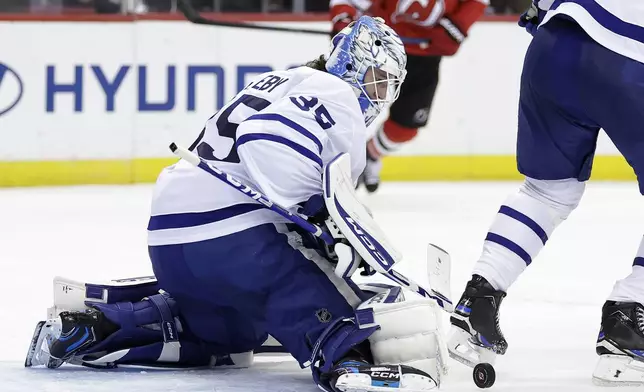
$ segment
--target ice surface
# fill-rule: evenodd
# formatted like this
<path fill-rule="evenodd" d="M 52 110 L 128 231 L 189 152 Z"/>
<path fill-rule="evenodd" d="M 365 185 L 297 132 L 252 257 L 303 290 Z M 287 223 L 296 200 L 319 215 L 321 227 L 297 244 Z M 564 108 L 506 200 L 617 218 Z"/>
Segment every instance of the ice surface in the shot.
<path fill-rule="evenodd" d="M 93 392 L 166 391 L 194 392 L 281 391 L 316 391 L 308 372 L 284 357 L 262 357 L 251 370 L 174 372 L 162 371 L 100 371 L 66 366 L 56 371 L 21 368 L 35 323 L 44 317 L 46 307 L 51 305 L 51 279 L 55 274 L 82 279 L 117 278 L 150 274 L 145 238 L 151 186 L 92 186 L 88 187 L 13 189 L 0 189 L 0 391 Z M 501 324 L 509 343 L 508 354 L 497 361 L 497 382 L 493 390 L 520 392 L 564 391 L 579 392 L 601 389 L 592 385 L 590 376 L 595 363 L 594 343 L 599 326 L 600 309 L 615 280 L 627 275 L 644 230 L 643 201 L 634 183 L 591 183 L 580 206 L 550 239 L 548 246 L 511 289 L 501 311 Z M 422 282 L 426 281 L 424 267 L 426 244 L 431 241 L 449 251 L 453 259 L 453 296 L 457 299 L 478 255 L 489 224 L 506 196 L 517 188 L 517 183 L 480 183 L 385 184 L 377 195 L 364 198 L 405 258 L 398 269 Z M 443 386 L 445 391 L 474 391 L 470 370 L 450 360 L 451 371 Z"/>

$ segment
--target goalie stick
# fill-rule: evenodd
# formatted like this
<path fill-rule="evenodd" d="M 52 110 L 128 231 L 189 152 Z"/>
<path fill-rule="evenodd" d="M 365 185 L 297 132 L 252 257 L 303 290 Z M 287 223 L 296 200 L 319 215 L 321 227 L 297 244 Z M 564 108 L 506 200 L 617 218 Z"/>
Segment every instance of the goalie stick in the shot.
<path fill-rule="evenodd" d="M 189 21 L 194 24 L 215 26 L 243 28 L 262 30 L 302 33 L 330 36 L 331 32 L 327 31 L 305 29 L 301 29 L 273 26 L 265 26 L 246 23 L 232 22 L 219 21 L 212 19 L 205 18 L 190 4 L 189 0 L 177 0 L 177 7 L 185 17 Z"/>
<path fill-rule="evenodd" d="M 421 296 L 435 301 L 442 309 L 449 313 L 453 312 L 453 303 L 449 297 L 450 289 L 450 274 L 451 264 L 449 254 L 437 246 L 431 244 L 428 248 L 428 272 L 430 285 L 433 289 L 428 290 L 402 274 L 392 269 L 380 273 L 403 287 L 415 292 Z M 334 239 L 318 226 L 309 222 L 300 216 L 289 211 L 280 205 L 272 201 L 264 195 L 238 180 L 234 177 L 201 158 L 191 151 L 172 143 L 169 147 L 172 153 L 183 159 L 257 201 L 269 209 L 296 224 L 308 232 L 323 240 L 328 245 L 334 245 Z"/>

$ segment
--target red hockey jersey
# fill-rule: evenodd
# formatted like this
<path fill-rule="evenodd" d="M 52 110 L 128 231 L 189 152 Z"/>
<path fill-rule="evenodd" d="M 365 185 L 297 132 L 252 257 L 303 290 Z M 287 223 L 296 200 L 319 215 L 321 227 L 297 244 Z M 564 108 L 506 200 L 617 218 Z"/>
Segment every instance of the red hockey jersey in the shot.
<path fill-rule="evenodd" d="M 351 20 L 365 14 L 380 17 L 399 34 L 405 44 L 406 52 L 411 55 L 440 56 L 448 56 L 456 53 L 461 43 L 465 38 L 470 27 L 482 16 L 489 0 L 331 0 L 330 5 L 331 18 L 334 25 L 334 31 L 338 31 L 346 25 Z"/>

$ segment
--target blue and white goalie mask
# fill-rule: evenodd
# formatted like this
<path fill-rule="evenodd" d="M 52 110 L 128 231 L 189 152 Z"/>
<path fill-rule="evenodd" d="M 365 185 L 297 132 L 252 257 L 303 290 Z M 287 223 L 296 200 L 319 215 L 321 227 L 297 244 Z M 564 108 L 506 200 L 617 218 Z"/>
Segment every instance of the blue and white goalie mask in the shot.
<path fill-rule="evenodd" d="M 338 33 L 332 40 L 331 51 L 327 58 L 326 67 L 328 72 L 340 78 L 352 86 L 358 99 L 367 126 L 373 121 L 384 108 L 394 102 L 398 97 L 400 89 L 406 75 L 406 63 L 407 59 L 403 44 L 396 32 L 384 23 L 383 19 L 363 16 Z"/>

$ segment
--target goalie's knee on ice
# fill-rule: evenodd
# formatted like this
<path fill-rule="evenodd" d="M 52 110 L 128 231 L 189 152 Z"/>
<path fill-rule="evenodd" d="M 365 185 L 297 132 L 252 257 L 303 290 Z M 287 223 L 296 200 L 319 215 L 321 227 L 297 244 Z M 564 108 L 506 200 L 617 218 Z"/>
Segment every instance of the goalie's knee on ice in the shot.
<path fill-rule="evenodd" d="M 170 322 L 174 323 L 174 317 L 179 316 L 178 308 L 174 300 L 169 295 L 163 294 L 156 294 L 137 302 L 120 302 L 107 304 L 88 301 L 85 305 L 98 309 L 112 322 L 120 327 L 121 329 L 126 330 L 152 324 L 163 322 Z"/>
<path fill-rule="evenodd" d="M 179 340 L 180 323 L 178 323 L 178 308 L 174 300 L 168 294 L 157 294 L 136 302 L 119 302 L 110 304 L 87 302 L 87 305 L 100 311 L 106 319 L 119 328 L 96 345 L 87 352 L 109 351 L 115 351 L 128 346 L 149 344 L 155 342 L 175 342 Z"/>
<path fill-rule="evenodd" d="M 114 364 L 144 364 L 153 365 L 157 363 L 173 364 L 177 366 L 241 365 L 246 367 L 249 363 L 248 359 L 244 358 L 244 364 L 234 362 L 231 356 L 225 357 L 212 346 L 195 338 L 183 328 L 179 319 L 179 310 L 177 305 L 171 297 L 165 293 L 152 295 L 138 302 L 121 302 L 108 304 L 87 302 L 87 305 L 100 311 L 107 320 L 118 328 L 108 336 L 88 349 L 79 354 L 83 355 L 101 353 L 107 353 L 94 362 L 101 367 L 106 362 Z M 221 358 L 224 362 L 216 364 Z"/>

